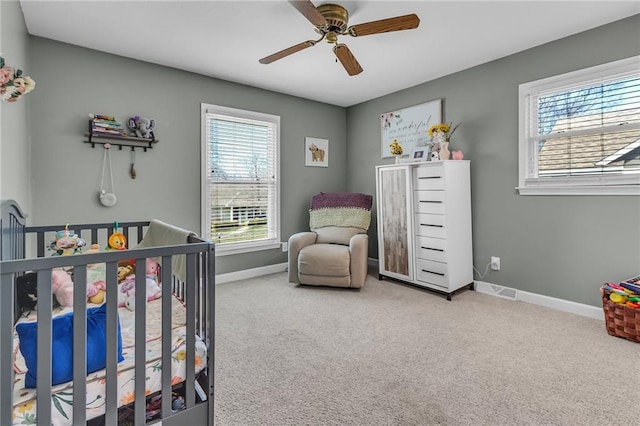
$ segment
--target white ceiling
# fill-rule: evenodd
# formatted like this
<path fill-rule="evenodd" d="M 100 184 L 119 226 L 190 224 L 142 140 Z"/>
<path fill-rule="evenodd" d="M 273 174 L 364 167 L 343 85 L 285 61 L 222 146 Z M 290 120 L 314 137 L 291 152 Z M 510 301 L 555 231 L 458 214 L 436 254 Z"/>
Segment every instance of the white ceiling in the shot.
<path fill-rule="evenodd" d="M 326 1 L 314 0 L 315 5 L 332 2 L 341 4 L 350 11 L 350 25 L 416 12 L 421 21 L 418 29 L 361 37 L 340 36 L 340 42 L 347 44 L 364 69 L 360 75 L 350 77 L 336 60 L 330 45 L 323 42 L 268 65 L 259 64 L 258 59 L 306 40 L 318 38 L 310 22 L 286 1 L 149 1 L 90 1 L 20 0 L 29 34 L 124 56 L 340 106 L 350 106 L 570 35 L 639 13 L 640 1 L 630 1 Z"/>

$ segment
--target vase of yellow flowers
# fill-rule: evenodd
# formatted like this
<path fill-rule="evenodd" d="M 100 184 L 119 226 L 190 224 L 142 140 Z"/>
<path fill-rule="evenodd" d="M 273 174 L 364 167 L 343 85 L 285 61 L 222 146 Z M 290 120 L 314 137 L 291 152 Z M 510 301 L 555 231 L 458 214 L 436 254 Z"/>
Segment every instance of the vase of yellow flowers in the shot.
<path fill-rule="evenodd" d="M 389 145 L 391 154 L 395 157 L 395 161 L 397 165 L 403 152 L 403 148 L 402 147 L 397 139 L 394 139 L 392 143 Z"/>
<path fill-rule="evenodd" d="M 450 157 L 449 145 L 450 139 L 453 134 L 459 125 L 458 123 L 454 128 L 452 124 L 440 123 L 431 126 L 428 131 L 428 135 L 432 140 L 434 146 L 437 145 L 440 147 L 439 158 L 442 160 L 448 160 Z"/>

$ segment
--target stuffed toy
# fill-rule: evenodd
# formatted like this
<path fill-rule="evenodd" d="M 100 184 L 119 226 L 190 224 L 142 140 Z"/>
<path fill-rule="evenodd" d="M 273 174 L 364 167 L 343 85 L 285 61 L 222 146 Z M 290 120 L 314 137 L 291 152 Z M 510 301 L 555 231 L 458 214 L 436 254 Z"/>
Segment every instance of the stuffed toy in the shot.
<path fill-rule="evenodd" d="M 56 299 L 59 304 L 64 307 L 69 307 L 73 306 L 74 285 L 71 276 L 66 272 L 62 270 L 52 270 L 52 289 Z M 106 285 L 104 281 L 99 280 L 87 285 L 87 298 L 92 303 L 99 304 L 103 303 L 106 292 Z"/>
<path fill-rule="evenodd" d="M 107 251 L 112 250 L 126 250 L 126 246 L 127 242 L 126 237 L 121 233 L 116 231 L 111 234 L 108 238 L 108 244 L 106 248 Z"/>
<path fill-rule="evenodd" d="M 88 249 L 83 253 L 86 254 L 93 253 L 97 253 L 100 251 L 99 248 L 99 244 L 92 244 L 89 249 Z"/>
<path fill-rule="evenodd" d="M 73 282 L 71 276 L 66 272 L 62 270 L 52 270 L 52 290 L 59 304 L 64 307 L 69 307 L 73 306 Z"/>
<path fill-rule="evenodd" d="M 101 280 L 92 283 L 87 286 L 87 297 L 89 302 L 96 304 L 101 304 L 104 302 L 106 291 L 106 283 Z"/>
<path fill-rule="evenodd" d="M 130 274 L 120 285 L 118 306 L 125 306 L 132 311 L 135 310 L 135 276 Z M 154 276 L 148 275 L 145 280 L 146 286 L 146 300 L 149 301 L 157 299 L 161 297 L 162 291 L 157 281 Z"/>
<path fill-rule="evenodd" d="M 80 253 L 82 249 L 86 244 L 86 242 L 71 230 L 68 227 L 63 230 L 57 231 L 55 239 L 50 243 L 49 248 L 50 250 L 54 251 L 53 256 L 65 256 Z"/>
<path fill-rule="evenodd" d="M 141 117 L 136 115 L 136 116 L 129 118 L 128 123 L 129 128 L 134 132 L 137 137 L 155 140 L 153 132 L 156 126 L 155 120 L 147 117 Z"/>
<path fill-rule="evenodd" d="M 160 282 L 161 281 L 160 276 L 160 264 L 154 260 L 150 258 L 146 258 L 146 273 L 147 277 L 155 277 L 156 281 Z"/>
<path fill-rule="evenodd" d="M 118 279 L 118 283 L 120 283 L 126 278 L 134 272 L 134 266 L 131 264 L 124 264 L 118 266 L 118 270 L 117 275 Z"/>

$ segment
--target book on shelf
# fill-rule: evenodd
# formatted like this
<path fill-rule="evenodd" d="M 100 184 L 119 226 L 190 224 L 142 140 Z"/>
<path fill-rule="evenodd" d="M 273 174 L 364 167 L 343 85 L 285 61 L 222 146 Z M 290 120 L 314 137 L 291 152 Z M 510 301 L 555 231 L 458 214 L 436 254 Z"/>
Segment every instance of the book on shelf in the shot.
<path fill-rule="evenodd" d="M 120 122 L 116 121 L 110 121 L 98 119 L 94 119 L 92 122 L 93 127 L 94 126 L 101 127 L 111 127 L 122 128 L 122 124 Z"/>
<path fill-rule="evenodd" d="M 107 135 L 126 136 L 126 132 L 122 130 L 113 129 L 99 128 L 95 128 L 97 129 L 92 129 L 92 133 L 98 135 L 100 134 L 105 135 Z"/>
<path fill-rule="evenodd" d="M 90 118 L 94 119 L 98 119 L 110 121 L 116 121 L 116 118 L 113 116 L 101 114 L 89 114 Z"/>

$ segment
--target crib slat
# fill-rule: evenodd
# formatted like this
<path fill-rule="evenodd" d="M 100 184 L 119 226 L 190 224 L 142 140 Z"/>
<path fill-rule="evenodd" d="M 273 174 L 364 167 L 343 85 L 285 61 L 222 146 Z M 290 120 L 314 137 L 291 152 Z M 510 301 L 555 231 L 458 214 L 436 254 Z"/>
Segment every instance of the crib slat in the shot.
<path fill-rule="evenodd" d="M 117 297 L 117 262 L 108 262 L 106 266 L 106 282 L 107 286 L 106 297 L 107 324 L 106 325 L 106 380 L 105 389 L 106 393 L 105 412 L 105 425 L 114 425 L 118 424 L 118 407 L 117 392 L 118 388 L 117 377 L 117 306 L 118 302 Z"/>
<path fill-rule="evenodd" d="M 146 418 L 146 398 L 145 394 L 146 382 L 146 311 L 146 259 L 136 259 L 135 272 L 135 283 L 136 289 L 143 289 L 135 292 L 135 339 L 136 343 L 135 352 L 135 383 L 134 387 L 135 391 L 134 414 L 135 424 L 140 425 L 145 424 Z"/>
<path fill-rule="evenodd" d="M 37 294 L 41 295 L 38 299 L 37 352 L 37 397 L 37 404 L 36 411 L 38 424 L 49 425 L 51 420 L 52 364 L 52 311 L 53 307 L 52 300 L 52 269 L 46 269 L 37 271 Z"/>
<path fill-rule="evenodd" d="M 186 375 L 185 384 L 185 404 L 187 408 L 193 407 L 195 403 L 195 336 L 196 332 L 195 328 L 196 300 L 195 294 L 197 289 L 195 275 L 195 254 L 191 253 L 186 255 L 186 282 L 189 285 L 185 285 L 186 299 L 186 367 L 185 371 Z"/>
<path fill-rule="evenodd" d="M 206 264 L 207 262 L 206 273 L 202 275 L 206 278 L 202 285 L 206 285 L 206 298 L 208 303 L 207 312 L 207 323 L 206 327 L 207 333 L 209 339 L 207 343 L 208 351 L 207 373 L 208 391 L 208 422 L 209 426 L 214 426 L 215 410 L 215 406 L 213 402 L 215 389 L 214 384 L 215 350 L 216 345 L 215 336 L 215 308 L 216 304 L 215 297 L 215 245 L 211 242 L 208 253 L 206 251 Z"/>
<path fill-rule="evenodd" d="M 74 424 L 84 424 L 86 421 L 86 379 L 87 367 L 86 358 L 87 344 L 86 340 L 87 328 L 86 291 L 74 291 L 73 332 L 74 330 L 73 343 L 73 418 Z M 87 273 L 86 265 L 83 265 L 74 267 L 74 283 L 86 283 Z"/>
<path fill-rule="evenodd" d="M 10 383 L 14 383 L 13 368 L 13 359 L 12 355 L 13 349 L 13 340 L 14 306 L 13 302 L 14 298 L 14 274 L 2 274 L 0 282 L 0 383 L 4 384 L 0 388 L 0 425 L 8 425 L 12 424 L 13 398 L 13 386 L 4 385 Z"/>
<path fill-rule="evenodd" d="M 44 257 L 45 244 L 44 241 L 44 232 L 37 232 L 37 256 L 40 257 Z"/>
<path fill-rule="evenodd" d="M 162 418 L 167 418 L 171 414 L 172 396 L 171 387 L 172 367 L 171 350 L 172 340 L 171 336 L 172 320 L 172 297 L 170 293 L 170 286 L 172 275 L 172 256 L 163 256 L 161 263 L 161 280 L 163 288 L 162 307 L 162 346 L 161 350 L 162 364 L 162 382 L 161 389 L 163 389 L 162 396 Z"/>

